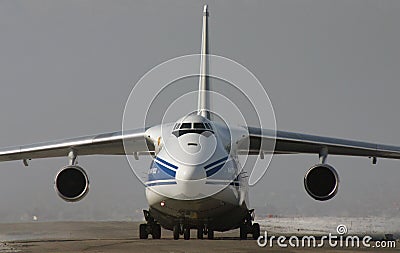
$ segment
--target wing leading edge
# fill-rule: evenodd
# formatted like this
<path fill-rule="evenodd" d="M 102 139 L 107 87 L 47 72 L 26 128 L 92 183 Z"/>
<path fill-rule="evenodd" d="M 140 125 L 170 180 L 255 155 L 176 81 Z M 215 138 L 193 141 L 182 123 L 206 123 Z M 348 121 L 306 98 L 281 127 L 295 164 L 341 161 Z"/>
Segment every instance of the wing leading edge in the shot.
<path fill-rule="evenodd" d="M 14 147 L 2 149 L 0 151 L 0 161 L 24 160 L 40 158 L 61 157 L 67 157 L 70 151 L 74 151 L 78 156 L 87 155 L 125 155 L 126 153 L 133 154 L 150 154 L 154 152 L 154 144 L 146 138 L 144 129 L 120 132 L 122 131 L 80 137 L 55 141 L 41 143 Z"/>
<path fill-rule="evenodd" d="M 261 153 L 290 154 L 320 154 L 322 149 L 326 149 L 330 155 L 358 156 L 369 157 L 376 157 L 396 159 L 400 159 L 400 146 L 383 145 L 372 143 L 335 138 L 290 132 L 269 130 L 251 127 L 248 127 L 249 137 L 250 141 L 238 147 L 238 154 L 244 154 L 257 155 Z M 78 156 L 89 155 L 123 155 L 128 154 L 145 155 L 154 154 L 155 149 L 154 144 L 145 136 L 145 130 L 134 130 L 122 132 L 120 131 L 61 140 L 21 146 L 0 149 L 0 161 L 24 160 L 41 158 L 62 157 L 67 157 L 69 153 L 72 149 Z"/>
<path fill-rule="evenodd" d="M 398 146 L 384 145 L 372 143 L 335 138 L 298 133 L 281 131 L 276 131 L 257 128 L 252 127 L 248 127 L 250 142 L 238 148 L 239 154 L 243 154 L 247 153 L 253 155 L 257 155 L 261 152 L 269 153 L 273 152 L 276 154 L 320 154 L 322 149 L 326 149 L 330 155 L 356 156 L 369 157 L 376 157 L 396 159 L 400 159 L 400 147 Z M 275 138 L 275 147 L 272 152 L 271 149 Z"/>

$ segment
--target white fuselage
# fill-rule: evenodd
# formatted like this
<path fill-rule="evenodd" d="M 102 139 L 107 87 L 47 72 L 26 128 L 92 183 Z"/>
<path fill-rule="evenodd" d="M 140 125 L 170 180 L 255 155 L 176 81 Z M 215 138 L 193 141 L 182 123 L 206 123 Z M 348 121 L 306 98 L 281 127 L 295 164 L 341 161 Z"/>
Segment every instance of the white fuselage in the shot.
<path fill-rule="evenodd" d="M 148 173 L 148 179 L 146 183 L 146 197 L 152 214 L 164 227 L 169 228 L 178 221 L 195 227 L 197 223 L 209 224 L 214 230 L 223 231 L 238 227 L 247 211 L 247 183 L 241 170 L 237 157 L 230 154 L 230 138 L 227 138 L 227 134 L 223 133 L 224 129 L 212 124 L 210 129 L 203 131 L 197 129 L 175 130 L 177 125 L 169 124 L 150 128 L 147 132 L 157 145 L 157 152 Z"/>

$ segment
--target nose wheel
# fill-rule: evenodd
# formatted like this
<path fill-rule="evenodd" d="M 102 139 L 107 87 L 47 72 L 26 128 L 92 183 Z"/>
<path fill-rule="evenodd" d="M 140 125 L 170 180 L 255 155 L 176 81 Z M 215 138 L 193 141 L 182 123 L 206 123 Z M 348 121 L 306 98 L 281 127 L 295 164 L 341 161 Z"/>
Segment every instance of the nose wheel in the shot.
<path fill-rule="evenodd" d="M 207 238 L 210 240 L 214 239 L 214 230 L 210 229 L 208 229 L 207 234 Z"/>
<path fill-rule="evenodd" d="M 178 240 L 179 239 L 180 231 L 180 227 L 178 224 L 174 226 L 173 229 L 173 236 L 174 240 Z"/>
<path fill-rule="evenodd" d="M 182 235 L 183 233 L 184 240 L 189 240 L 190 238 L 190 227 L 181 225 L 182 224 L 175 224 L 173 228 L 173 236 L 174 240 L 178 240 L 181 234 Z"/>
<path fill-rule="evenodd" d="M 189 240 L 190 238 L 190 228 L 189 227 L 185 227 L 183 232 L 184 238 L 184 240 Z"/>
<path fill-rule="evenodd" d="M 190 238 L 190 227 L 186 225 L 180 224 L 176 224 L 173 228 L 173 238 L 174 240 L 178 240 L 181 234 L 182 235 L 184 240 L 189 240 Z M 197 228 L 197 239 L 203 239 L 205 234 L 207 237 L 209 239 L 214 239 L 214 230 L 204 227 L 206 226 L 202 226 Z"/>
<path fill-rule="evenodd" d="M 197 239 L 203 239 L 204 232 L 204 228 L 202 227 L 201 227 L 197 229 Z"/>

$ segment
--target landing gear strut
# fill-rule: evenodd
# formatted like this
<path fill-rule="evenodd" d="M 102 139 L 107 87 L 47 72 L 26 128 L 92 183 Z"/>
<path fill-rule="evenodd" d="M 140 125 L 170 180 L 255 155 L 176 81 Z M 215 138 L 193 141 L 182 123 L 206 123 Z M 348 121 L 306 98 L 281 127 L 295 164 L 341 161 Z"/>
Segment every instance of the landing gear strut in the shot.
<path fill-rule="evenodd" d="M 190 238 L 190 227 L 187 225 L 180 223 L 173 226 L 173 236 L 174 240 L 178 240 L 181 234 L 182 235 L 183 235 L 184 240 L 189 240 Z M 214 237 L 214 230 L 211 229 L 206 227 L 206 225 L 201 226 L 197 227 L 197 239 L 203 239 L 205 234 L 206 234 L 208 239 L 213 239 Z"/>
<path fill-rule="evenodd" d="M 214 230 L 210 229 L 208 229 L 207 232 L 207 238 L 210 240 L 214 239 Z"/>
<path fill-rule="evenodd" d="M 252 209 L 248 211 L 248 214 L 241 225 L 240 226 L 240 239 L 245 240 L 247 239 L 247 235 L 250 234 L 252 234 L 253 239 L 257 240 L 259 238 L 260 234 L 260 227 L 258 223 L 254 223 L 253 221 L 254 219 L 253 215 L 254 209 Z"/>
<path fill-rule="evenodd" d="M 182 224 L 175 224 L 173 228 L 173 236 L 174 240 L 178 240 L 181 234 L 182 236 L 183 234 L 184 240 L 190 240 L 190 227 Z"/>
<path fill-rule="evenodd" d="M 151 216 L 149 211 L 147 210 L 143 210 L 144 216 L 145 216 L 146 224 L 140 224 L 139 229 L 139 235 L 140 239 L 147 239 L 149 234 L 151 234 L 153 239 L 160 239 L 161 237 L 161 225 L 156 222 L 152 216 Z"/>
<path fill-rule="evenodd" d="M 205 227 L 201 226 L 197 228 L 197 239 L 203 239 L 204 232 L 204 228 Z"/>

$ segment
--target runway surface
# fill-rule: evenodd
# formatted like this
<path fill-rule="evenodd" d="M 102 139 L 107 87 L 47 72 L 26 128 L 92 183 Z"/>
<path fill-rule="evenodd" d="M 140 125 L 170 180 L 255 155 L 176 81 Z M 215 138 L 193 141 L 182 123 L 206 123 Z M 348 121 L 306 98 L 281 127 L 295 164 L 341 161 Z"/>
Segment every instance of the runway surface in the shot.
<path fill-rule="evenodd" d="M 155 240 L 151 239 L 143 240 L 138 239 L 138 222 L 33 222 L 28 223 L 0 224 L 0 252 L 38 252 L 42 253 L 51 252 L 176 252 L 258 252 L 262 251 L 267 252 L 360 252 L 366 251 L 377 252 L 376 248 L 330 248 L 328 244 L 321 248 L 279 248 L 275 243 L 273 248 L 269 247 L 262 248 L 258 246 L 255 240 L 238 240 L 239 231 L 235 230 L 230 232 L 220 233 L 216 233 L 214 240 L 205 240 L 190 239 L 188 242 L 182 239 L 176 241 L 172 239 L 172 234 L 170 231 L 162 230 L 162 240 Z M 400 251 L 400 246 L 395 248 L 382 250 L 385 251 Z M 191 238 L 196 238 L 195 230 L 192 230 Z"/>

